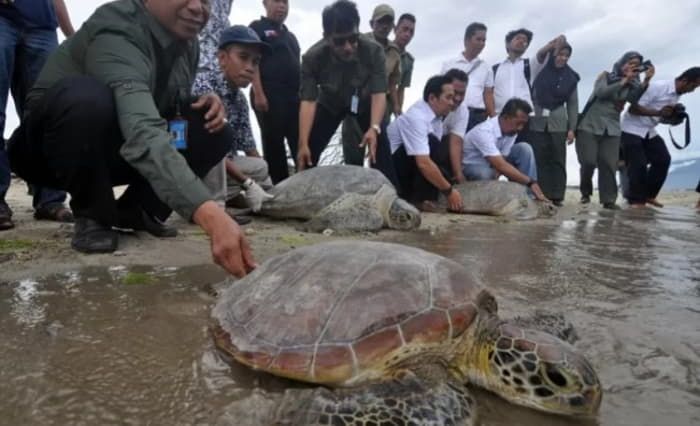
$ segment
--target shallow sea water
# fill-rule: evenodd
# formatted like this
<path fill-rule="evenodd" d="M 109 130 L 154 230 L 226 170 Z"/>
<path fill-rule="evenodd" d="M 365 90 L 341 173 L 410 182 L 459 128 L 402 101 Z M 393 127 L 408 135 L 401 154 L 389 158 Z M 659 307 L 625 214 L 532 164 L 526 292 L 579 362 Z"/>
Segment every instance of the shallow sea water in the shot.
<path fill-rule="evenodd" d="M 401 234 L 399 242 L 432 251 L 473 267 L 496 296 L 503 318 L 527 313 L 533 308 L 565 312 L 578 331 L 577 346 L 594 365 L 604 386 L 603 404 L 597 420 L 576 421 L 516 407 L 487 392 L 472 390 L 478 402 L 481 425 L 700 425 L 700 215 L 689 209 L 671 207 L 658 211 L 631 211 L 591 213 L 555 225 L 486 222 L 453 227 L 448 233 Z M 295 384 L 237 366 L 230 366 L 214 348 L 207 331 L 210 309 L 215 300 L 211 290 L 224 278 L 214 266 L 188 268 L 126 268 L 118 265 L 108 268 L 96 268 L 0 284 L 0 425 L 78 424 L 253 424 L 267 397 Z"/>

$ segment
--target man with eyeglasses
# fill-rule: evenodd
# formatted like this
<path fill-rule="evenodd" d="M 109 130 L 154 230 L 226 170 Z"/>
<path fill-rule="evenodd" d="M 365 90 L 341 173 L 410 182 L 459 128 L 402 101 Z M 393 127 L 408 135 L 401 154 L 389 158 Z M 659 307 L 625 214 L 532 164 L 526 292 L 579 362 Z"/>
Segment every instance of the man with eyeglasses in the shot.
<path fill-rule="evenodd" d="M 364 133 L 360 145 L 368 147 L 371 165 L 383 173 L 393 184 L 397 184 L 388 143 L 382 123 L 386 106 L 387 81 L 385 73 L 385 56 L 382 46 L 358 33 L 359 15 L 355 3 L 347 0 L 339 0 L 323 10 L 324 37 L 307 51 L 302 57 L 299 147 L 296 165 L 300 171 L 318 164 L 319 158 L 343 119 L 350 115 L 355 116 Z"/>
<path fill-rule="evenodd" d="M 387 91 L 387 104 L 385 110 L 384 119 L 387 125 L 391 118 L 391 113 L 399 113 L 398 94 L 398 88 L 401 78 L 401 56 L 399 48 L 395 43 L 389 41 L 388 37 L 394 27 L 395 12 L 389 5 L 381 4 L 374 9 L 370 23 L 372 31 L 364 35 L 383 46 L 386 60 L 385 65 L 388 86 Z M 365 150 L 360 144 L 363 132 L 354 116 L 347 116 L 343 122 L 342 129 L 342 139 L 344 159 L 345 164 L 362 166 L 364 162 Z"/>

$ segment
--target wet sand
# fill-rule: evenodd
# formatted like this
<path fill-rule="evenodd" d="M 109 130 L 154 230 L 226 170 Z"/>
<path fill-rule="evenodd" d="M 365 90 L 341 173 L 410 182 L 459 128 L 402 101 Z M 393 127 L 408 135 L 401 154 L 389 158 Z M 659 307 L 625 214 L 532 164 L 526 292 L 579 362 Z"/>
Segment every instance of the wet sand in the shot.
<path fill-rule="evenodd" d="M 0 424 L 243 424 L 252 422 L 259 400 L 294 384 L 238 366 L 230 367 L 212 345 L 206 331 L 215 288 L 226 275 L 210 262 L 208 240 L 198 228 L 176 217 L 171 220 L 180 228 L 181 236 L 164 242 L 146 235 L 123 235 L 118 254 L 85 256 L 70 250 L 71 226 L 32 220 L 30 202 L 21 183 L 15 182 L 7 199 L 15 213 L 16 229 L 0 233 L 0 396 Z M 700 425 L 700 215 L 693 209 L 698 195 L 690 192 L 662 194 L 666 209 L 601 211 L 596 204 L 582 208 L 574 191 L 569 192 L 567 202 L 555 218 L 524 222 L 477 216 L 426 215 L 421 230 L 410 233 L 388 231 L 349 237 L 401 242 L 432 251 L 474 268 L 498 299 L 502 316 L 511 317 L 537 308 L 566 312 L 582 339 L 575 345 L 592 361 L 606 389 L 599 418 L 574 424 L 629 425 Z M 245 228 L 259 262 L 291 248 L 339 237 L 304 233 L 294 230 L 294 222 L 275 222 L 257 218 Z M 572 421 L 513 406 L 488 393 L 476 390 L 482 425 L 570 425 Z"/>

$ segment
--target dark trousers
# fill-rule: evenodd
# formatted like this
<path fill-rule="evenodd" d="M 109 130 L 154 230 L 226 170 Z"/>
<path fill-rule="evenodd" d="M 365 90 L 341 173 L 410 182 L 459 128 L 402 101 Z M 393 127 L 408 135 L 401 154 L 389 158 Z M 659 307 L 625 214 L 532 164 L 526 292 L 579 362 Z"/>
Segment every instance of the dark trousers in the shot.
<path fill-rule="evenodd" d="M 473 108 L 469 108 L 469 120 L 468 122 L 467 131 L 471 130 L 474 127 L 489 118 L 487 113 L 485 109 Z"/>
<path fill-rule="evenodd" d="M 437 200 L 439 194 L 439 190 L 423 176 L 418 167 L 414 156 L 409 156 L 406 151 L 402 144 L 392 155 L 400 187 L 399 196 L 415 204 L 426 200 L 433 201 Z M 445 178 L 449 180 L 451 175 L 449 161 L 449 153 L 439 139 L 429 134 L 430 158 L 436 164 Z"/>
<path fill-rule="evenodd" d="M 533 150 L 537 167 L 538 182 L 545 196 L 551 200 L 556 201 L 563 201 L 565 193 L 567 177 L 566 170 L 566 153 L 567 149 L 566 138 L 566 132 L 551 132 L 546 131 L 530 131 L 530 138 L 529 142 Z"/>
<path fill-rule="evenodd" d="M 317 103 L 315 116 L 309 139 L 309 147 L 311 154 L 313 164 L 317 165 L 322 153 L 329 143 L 332 137 L 336 132 L 341 122 L 349 114 L 345 112 L 339 114 L 335 114 L 319 103 Z M 382 125 L 382 133 L 377 137 L 376 158 L 376 162 L 371 166 L 382 172 L 393 185 L 398 188 L 398 182 L 392 159 L 388 138 L 386 136 L 386 126 Z M 369 130 L 370 122 L 369 108 L 366 108 L 366 113 L 357 116 L 357 121 L 361 129 Z"/>
<path fill-rule="evenodd" d="M 266 113 L 255 112 L 260 126 L 263 151 L 263 156 L 267 163 L 271 180 L 275 184 L 289 177 L 289 170 L 285 145 L 285 138 L 293 160 L 296 162 L 299 128 L 299 98 L 293 97 L 279 98 L 268 97 L 269 109 Z"/>
<path fill-rule="evenodd" d="M 13 135 L 9 145 L 10 162 L 15 173 L 29 182 L 44 185 L 48 185 L 67 190 L 71 196 L 71 207 L 77 217 L 91 218 L 107 226 L 117 224 L 118 210 L 131 210 L 139 207 L 160 220 L 166 220 L 172 210 L 158 198 L 148 181 L 122 158 L 119 151 L 124 142 L 119 126 L 112 90 L 92 77 L 71 77 L 60 81 L 50 88 Z M 229 127 L 215 134 L 209 134 L 204 127 L 204 111 L 191 111 L 188 101 L 182 104 L 183 116 L 188 122 L 188 148 L 181 153 L 194 173 L 201 177 L 223 158 L 230 148 L 232 137 Z M 113 197 L 112 186 L 130 185 L 117 202 Z"/>
<path fill-rule="evenodd" d="M 621 136 L 622 151 L 624 156 L 629 182 L 628 202 L 633 203 L 643 203 L 650 199 L 656 198 L 666 179 L 670 165 L 670 155 L 663 139 L 659 136 L 642 138 L 633 134 L 623 132 Z"/>

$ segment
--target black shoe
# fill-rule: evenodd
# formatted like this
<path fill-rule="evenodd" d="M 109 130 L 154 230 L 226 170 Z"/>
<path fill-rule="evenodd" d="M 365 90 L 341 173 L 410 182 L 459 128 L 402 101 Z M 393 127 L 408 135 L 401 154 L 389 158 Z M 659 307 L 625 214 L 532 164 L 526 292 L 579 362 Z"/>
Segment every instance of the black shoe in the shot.
<path fill-rule="evenodd" d="M 3 201 L 0 201 L 0 231 L 9 229 L 14 228 L 14 224 L 12 218 L 13 213 L 9 206 Z"/>
<path fill-rule="evenodd" d="M 128 211 L 120 210 L 118 214 L 119 218 L 117 228 L 132 229 L 135 231 L 144 231 L 156 237 L 163 238 L 169 238 L 176 237 L 178 233 L 177 229 L 171 226 L 166 225 L 158 219 L 151 216 L 141 209 L 140 208 Z"/>
<path fill-rule="evenodd" d="M 45 220 L 66 223 L 70 223 L 74 222 L 74 218 L 72 213 L 70 209 L 61 204 L 53 204 L 51 205 L 38 207 L 35 211 L 34 216 L 35 220 Z"/>
<path fill-rule="evenodd" d="M 111 229 L 111 227 L 105 226 L 92 219 L 83 217 L 75 217 L 74 235 L 71 242 L 71 246 L 76 250 L 85 253 L 108 253 L 113 252 L 117 249 L 118 239 L 117 233 Z"/>
<path fill-rule="evenodd" d="M 603 208 L 611 210 L 619 210 L 621 209 L 620 206 L 614 203 L 603 203 Z"/>
<path fill-rule="evenodd" d="M 583 204 L 589 204 L 591 200 L 590 201 L 590 196 L 584 196 L 586 195 L 582 196 L 580 201 L 582 205 Z"/>

